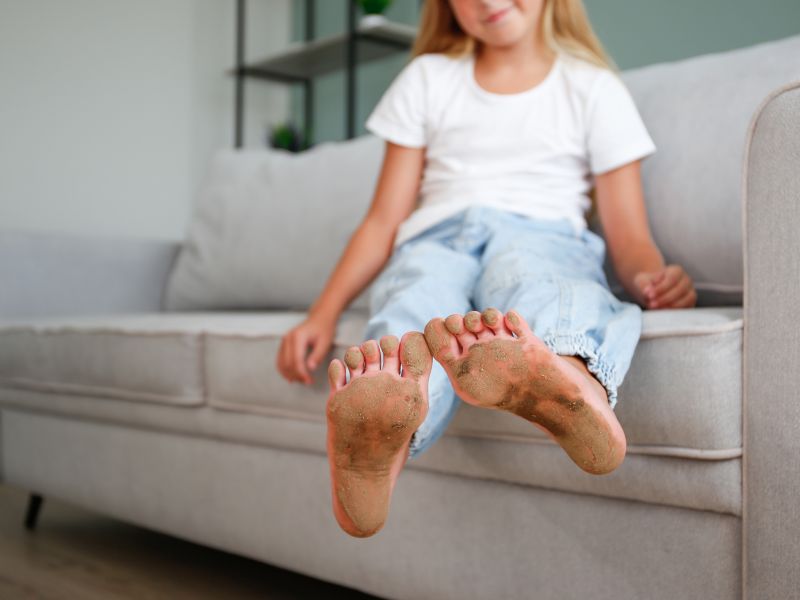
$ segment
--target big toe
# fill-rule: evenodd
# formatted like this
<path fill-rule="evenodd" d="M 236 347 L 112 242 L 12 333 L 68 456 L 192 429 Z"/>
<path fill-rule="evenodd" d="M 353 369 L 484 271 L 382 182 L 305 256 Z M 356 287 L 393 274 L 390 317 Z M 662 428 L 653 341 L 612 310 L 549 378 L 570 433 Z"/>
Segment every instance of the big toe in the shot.
<path fill-rule="evenodd" d="M 416 332 L 407 332 L 402 338 L 400 344 L 400 360 L 403 371 L 403 377 L 408 377 L 417 380 L 425 379 L 429 376 L 432 365 L 432 356 L 423 334 Z"/>
<path fill-rule="evenodd" d="M 433 318 L 426 326 L 424 332 L 424 338 L 430 351 L 439 362 L 450 362 L 458 357 L 460 351 L 457 339 L 447 328 L 444 319 L 440 318 Z"/>
<path fill-rule="evenodd" d="M 528 324 L 522 316 L 517 311 L 512 309 L 507 312 L 505 316 L 505 323 L 509 330 L 519 338 L 528 337 L 532 333 Z"/>

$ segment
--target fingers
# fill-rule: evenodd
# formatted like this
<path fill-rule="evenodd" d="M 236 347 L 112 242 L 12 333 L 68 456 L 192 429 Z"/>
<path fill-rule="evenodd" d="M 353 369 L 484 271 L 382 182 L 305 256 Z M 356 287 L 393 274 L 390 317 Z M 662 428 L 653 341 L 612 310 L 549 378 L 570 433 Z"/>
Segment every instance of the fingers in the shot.
<path fill-rule="evenodd" d="M 691 288 L 689 292 L 687 293 L 673 304 L 673 307 L 678 308 L 690 308 L 696 305 L 697 298 L 697 294 L 694 288 Z"/>
<path fill-rule="evenodd" d="M 278 370 L 282 376 L 290 382 L 297 382 L 309 384 L 313 382 L 306 364 L 306 355 L 309 338 L 301 333 L 291 330 L 281 341 L 276 362 Z M 326 350 L 325 345 L 318 343 L 315 347 L 316 352 L 324 355 Z M 315 357 L 315 363 L 318 364 L 319 359 Z M 309 363 L 313 360 L 309 357 Z"/>
<path fill-rule="evenodd" d="M 312 382 L 305 363 L 307 346 L 307 339 L 305 335 L 298 333 L 293 337 L 293 344 L 291 350 L 291 361 L 293 368 L 295 374 L 299 377 L 299 381 L 309 384 Z"/>
<path fill-rule="evenodd" d="M 282 376 L 291 382 L 299 382 L 307 384 L 313 384 L 311 373 L 317 369 L 330 349 L 335 331 L 335 322 L 308 319 L 288 331 L 282 339 L 277 358 L 277 367 Z"/>
<path fill-rule="evenodd" d="M 276 358 L 276 367 L 279 372 L 284 378 L 288 380 L 290 379 L 286 368 L 287 363 L 285 359 L 286 349 L 287 344 L 286 337 L 283 337 Z"/>
<path fill-rule="evenodd" d="M 665 291 L 651 301 L 651 306 L 656 307 L 668 307 L 673 305 L 679 299 L 683 298 L 692 288 L 692 282 L 688 277 L 680 278 L 673 287 Z"/>
<path fill-rule="evenodd" d="M 650 282 L 643 287 L 644 303 L 647 309 L 662 308 L 683 308 L 695 305 L 697 297 L 694 289 L 692 280 L 681 266 L 673 264 L 667 266 L 650 280 Z"/>
<path fill-rule="evenodd" d="M 653 278 L 648 286 L 645 287 L 645 295 L 651 300 L 656 299 L 666 291 L 672 288 L 676 284 L 683 274 L 682 268 L 677 265 L 669 265 L 660 273 Z"/>
<path fill-rule="evenodd" d="M 283 377 L 290 382 L 297 382 L 301 381 L 299 374 L 295 367 L 293 358 L 295 341 L 293 335 L 290 333 L 283 338 L 279 351 L 278 368 Z"/>
<path fill-rule="evenodd" d="M 319 337 L 312 342 L 312 348 L 307 360 L 308 369 L 311 371 L 315 370 L 330 349 L 332 340 L 324 337 Z"/>

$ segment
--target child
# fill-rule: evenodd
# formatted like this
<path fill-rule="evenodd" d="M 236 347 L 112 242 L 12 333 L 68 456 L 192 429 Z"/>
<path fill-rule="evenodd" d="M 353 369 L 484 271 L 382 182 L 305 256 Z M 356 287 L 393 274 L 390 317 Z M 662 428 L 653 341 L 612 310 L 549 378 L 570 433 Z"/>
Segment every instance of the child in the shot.
<path fill-rule="evenodd" d="M 383 527 L 396 480 L 407 459 L 424 451 L 445 429 L 461 400 L 480 407 L 511 412 L 546 431 L 581 469 L 596 474 L 610 473 L 622 462 L 626 451 L 625 435 L 613 412 L 617 391 L 627 371 L 641 332 L 641 309 L 691 307 L 697 298 L 691 280 L 679 265 L 666 266 L 649 233 L 640 180 L 640 161 L 656 151 L 632 100 L 593 33 L 580 0 L 426 0 L 412 58 L 385 93 L 367 121 L 366 128 L 386 140 L 386 149 L 372 204 L 307 319 L 284 336 L 277 368 L 289 380 L 311 383 L 309 374 L 329 349 L 341 310 L 380 273 L 371 290 L 367 341 L 330 363 L 327 446 L 331 470 L 333 510 L 339 525 L 352 536 L 369 537 Z M 610 291 L 602 267 L 607 244 L 618 279 L 638 304 L 619 301 Z M 585 217 L 592 181 L 606 241 L 587 229 Z"/>

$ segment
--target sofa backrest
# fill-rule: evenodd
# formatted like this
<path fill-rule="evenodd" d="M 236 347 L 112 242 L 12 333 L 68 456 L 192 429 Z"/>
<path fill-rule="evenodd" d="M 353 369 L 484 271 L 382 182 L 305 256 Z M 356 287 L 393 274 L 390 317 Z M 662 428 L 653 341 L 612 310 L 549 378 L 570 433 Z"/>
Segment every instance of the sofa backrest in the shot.
<path fill-rule="evenodd" d="M 383 155 L 383 140 L 370 135 L 343 142 L 324 142 L 298 154 L 276 149 L 222 149 L 215 154 L 199 195 L 187 240 L 172 272 L 165 294 L 166 309 L 171 310 L 262 308 L 306 309 L 316 299 L 339 258 L 350 236 L 366 213 L 376 185 Z M 365 308 L 363 293 L 355 304 Z"/>
<path fill-rule="evenodd" d="M 354 229 L 365 214 L 375 188 L 383 156 L 384 142 L 375 136 L 367 135 L 344 142 L 325 142 L 297 155 L 281 150 L 219 150 L 214 157 L 199 196 L 188 239 L 172 271 L 165 296 L 167 310 L 240 308 L 307 308 L 316 299 Z M 751 47 L 625 71 L 621 74 L 658 149 L 643 162 L 643 184 L 652 236 L 668 263 L 682 264 L 696 284 L 699 305 L 742 305 L 741 173 L 748 125 L 760 102 L 775 88 L 800 78 L 800 35 Z M 622 299 L 627 299 L 607 259 L 606 270 L 612 288 Z M 589 227 L 602 234 L 598 218 L 594 218 Z M 365 308 L 364 293 L 353 305 Z"/>
<path fill-rule="evenodd" d="M 700 305 L 741 305 L 743 277 L 742 237 L 742 172 L 747 133 L 750 122 L 760 103 L 773 90 L 787 83 L 800 80 L 800 35 L 726 52 L 705 55 L 675 62 L 656 64 L 623 72 L 622 76 L 657 147 L 657 152 L 642 162 L 643 188 L 653 237 L 668 263 L 681 264 L 694 280 Z M 622 297 L 613 274 L 606 268 L 612 288 Z M 600 233 L 599 222 L 595 218 L 590 226 Z"/>

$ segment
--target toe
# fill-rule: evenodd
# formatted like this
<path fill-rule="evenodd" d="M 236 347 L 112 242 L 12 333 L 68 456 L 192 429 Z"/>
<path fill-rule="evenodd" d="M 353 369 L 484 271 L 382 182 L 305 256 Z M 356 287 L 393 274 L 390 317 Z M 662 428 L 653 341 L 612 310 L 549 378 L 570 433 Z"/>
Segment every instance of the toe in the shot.
<path fill-rule="evenodd" d="M 460 346 L 460 352 L 466 352 L 469 348 L 469 347 L 477 341 L 477 337 L 472 333 L 466 330 L 464 323 L 464 317 L 459 314 L 452 314 L 445 321 L 445 325 L 448 331 L 456 337 Z"/>
<path fill-rule="evenodd" d="M 367 340 L 360 347 L 362 353 L 365 359 L 365 365 L 364 372 L 366 373 L 379 371 L 381 366 L 381 359 L 378 344 L 375 340 Z"/>
<path fill-rule="evenodd" d="M 492 332 L 484 326 L 482 319 L 481 313 L 477 311 L 470 311 L 464 316 L 464 321 L 466 329 L 475 335 L 478 340 L 485 339 L 493 337 Z"/>
<path fill-rule="evenodd" d="M 403 376 L 417 380 L 423 379 L 428 377 L 430 373 L 432 364 L 432 357 L 424 335 L 418 332 L 408 332 L 401 338 L 399 354 L 403 372 Z"/>
<path fill-rule="evenodd" d="M 424 337 L 430 350 L 439 362 L 450 362 L 456 359 L 460 352 L 458 343 L 455 337 L 450 333 L 446 327 L 444 319 L 438 318 L 434 318 L 425 326 Z"/>
<path fill-rule="evenodd" d="M 333 391 L 337 391 L 345 385 L 346 379 L 346 372 L 344 364 L 339 359 L 335 359 L 330 362 L 328 369 L 328 377 L 330 386 Z"/>
<path fill-rule="evenodd" d="M 502 312 L 495 308 L 490 307 L 484 310 L 482 314 L 482 319 L 483 323 L 487 328 L 491 329 L 494 334 L 503 337 L 511 337 L 511 332 L 505 325 Z"/>
<path fill-rule="evenodd" d="M 445 319 L 445 326 L 448 331 L 454 335 L 458 335 L 463 334 L 465 330 L 463 316 L 459 314 L 452 314 Z"/>
<path fill-rule="evenodd" d="M 393 373 L 399 374 L 399 342 L 396 336 L 390 335 L 385 335 L 380 340 L 380 347 L 383 354 L 383 370 Z"/>
<path fill-rule="evenodd" d="M 345 352 L 344 361 L 350 371 L 351 379 L 359 376 L 363 374 L 364 364 L 364 357 L 361 349 L 357 346 L 352 346 Z"/>
<path fill-rule="evenodd" d="M 509 330 L 519 338 L 526 337 L 532 333 L 525 319 L 515 310 L 509 310 L 506 314 L 505 319 L 505 323 Z"/>

